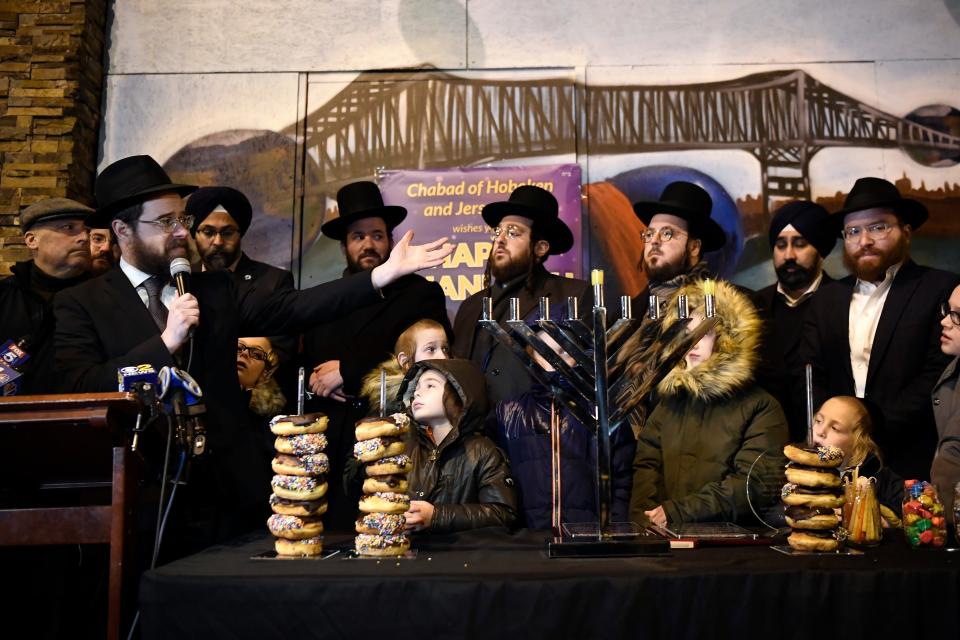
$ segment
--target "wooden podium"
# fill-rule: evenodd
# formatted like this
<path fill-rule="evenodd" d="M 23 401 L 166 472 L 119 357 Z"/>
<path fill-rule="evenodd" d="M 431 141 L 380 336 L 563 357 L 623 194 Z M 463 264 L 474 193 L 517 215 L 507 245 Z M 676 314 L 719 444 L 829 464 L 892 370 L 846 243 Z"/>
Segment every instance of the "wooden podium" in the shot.
<path fill-rule="evenodd" d="M 126 440 L 134 424 L 139 405 L 134 395 L 126 393 L 19 396 L 0 398 L 0 486 L 3 490 L 0 506 L 0 546 L 87 544 L 108 544 L 110 548 L 108 624 L 108 638 L 119 638 L 121 633 L 124 559 L 128 551 L 127 534 L 131 524 L 130 511 L 135 502 L 135 457 L 130 454 Z"/>

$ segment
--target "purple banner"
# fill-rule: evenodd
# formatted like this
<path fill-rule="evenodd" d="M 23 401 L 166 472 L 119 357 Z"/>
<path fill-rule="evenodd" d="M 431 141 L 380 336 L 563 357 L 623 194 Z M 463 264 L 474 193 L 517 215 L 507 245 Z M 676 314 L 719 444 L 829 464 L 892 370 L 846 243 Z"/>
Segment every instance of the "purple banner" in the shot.
<path fill-rule="evenodd" d="M 506 167 L 397 171 L 385 171 L 380 175 L 379 185 L 386 204 L 404 206 L 408 211 L 407 219 L 396 229 L 394 237 L 399 238 L 408 230 L 414 230 L 415 242 L 425 242 L 447 235 L 456 246 L 454 253 L 439 269 L 423 273 L 429 279 L 439 282 L 447 298 L 447 307 L 452 316 L 464 299 L 483 288 L 483 274 L 492 246 L 492 229 L 484 223 L 480 213 L 484 205 L 497 201 L 506 201 L 513 190 L 522 185 L 533 184 L 549 191 L 558 199 L 560 217 L 570 228 L 574 237 L 574 247 L 564 255 L 550 257 L 546 263 L 547 270 L 568 277 L 582 278 L 581 205 L 580 167 L 575 164 Z"/>

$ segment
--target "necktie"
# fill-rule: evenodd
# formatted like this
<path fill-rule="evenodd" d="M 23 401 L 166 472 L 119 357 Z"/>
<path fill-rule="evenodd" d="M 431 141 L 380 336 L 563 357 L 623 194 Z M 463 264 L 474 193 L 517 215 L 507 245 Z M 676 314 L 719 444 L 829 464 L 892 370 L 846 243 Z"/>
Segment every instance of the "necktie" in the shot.
<path fill-rule="evenodd" d="M 165 283 L 159 276 L 153 276 L 142 283 L 143 288 L 145 289 L 148 295 L 148 308 L 150 313 L 161 332 L 166 328 L 168 311 L 161 300 L 160 295 Z"/>

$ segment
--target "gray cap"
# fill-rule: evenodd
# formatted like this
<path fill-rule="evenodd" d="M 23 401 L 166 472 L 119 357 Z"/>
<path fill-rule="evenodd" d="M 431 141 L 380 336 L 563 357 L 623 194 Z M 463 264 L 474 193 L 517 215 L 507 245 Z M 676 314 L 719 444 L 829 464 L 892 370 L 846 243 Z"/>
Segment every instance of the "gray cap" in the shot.
<path fill-rule="evenodd" d="M 78 218 L 85 219 L 94 213 L 93 209 L 79 202 L 65 198 L 56 197 L 42 200 L 27 207 L 20 214 L 20 225 L 22 233 L 26 232 L 37 223 L 42 221 L 63 218 Z"/>

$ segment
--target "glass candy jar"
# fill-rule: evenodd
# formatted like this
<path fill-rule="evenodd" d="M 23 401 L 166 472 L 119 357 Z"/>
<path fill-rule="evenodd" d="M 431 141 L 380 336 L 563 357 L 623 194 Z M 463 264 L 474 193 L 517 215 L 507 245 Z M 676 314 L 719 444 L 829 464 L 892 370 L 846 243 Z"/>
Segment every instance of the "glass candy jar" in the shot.
<path fill-rule="evenodd" d="M 945 545 L 947 536 L 946 519 L 943 505 L 940 500 L 935 485 L 925 481 L 915 480 L 905 480 L 904 485 L 903 514 L 903 528 L 906 539 L 911 548 L 930 547 L 941 547 Z"/>

